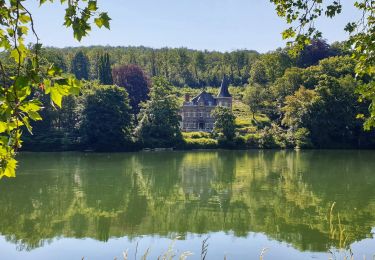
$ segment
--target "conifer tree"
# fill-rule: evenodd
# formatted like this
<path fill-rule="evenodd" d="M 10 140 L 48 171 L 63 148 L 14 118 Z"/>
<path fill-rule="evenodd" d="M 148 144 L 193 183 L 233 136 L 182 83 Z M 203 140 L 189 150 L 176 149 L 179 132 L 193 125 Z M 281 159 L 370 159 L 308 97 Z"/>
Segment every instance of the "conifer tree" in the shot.
<path fill-rule="evenodd" d="M 71 70 L 71 71 L 75 76 L 78 80 L 85 79 L 87 80 L 89 77 L 89 62 L 88 58 L 82 51 L 78 51 L 75 55 L 72 61 Z"/>
<path fill-rule="evenodd" d="M 113 83 L 111 70 L 110 59 L 109 54 L 108 53 L 104 53 L 106 54 L 100 56 L 99 61 L 98 75 L 100 83 L 104 85 L 110 85 Z"/>

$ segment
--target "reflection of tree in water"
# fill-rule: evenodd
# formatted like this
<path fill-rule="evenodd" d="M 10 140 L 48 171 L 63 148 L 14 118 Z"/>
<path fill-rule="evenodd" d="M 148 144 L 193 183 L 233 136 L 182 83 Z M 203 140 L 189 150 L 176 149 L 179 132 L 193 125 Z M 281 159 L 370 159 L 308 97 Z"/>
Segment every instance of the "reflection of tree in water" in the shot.
<path fill-rule="evenodd" d="M 0 232 L 10 241 L 19 244 L 21 249 L 35 248 L 52 238 L 61 236 L 82 238 L 89 237 L 105 241 L 112 237 L 147 235 L 152 234 L 168 236 L 177 232 L 183 236 L 190 232 L 203 234 L 212 231 L 233 231 L 236 236 L 246 236 L 250 232 L 261 232 L 275 239 L 287 242 L 302 250 L 323 251 L 339 242 L 329 239 L 328 213 L 331 203 L 335 201 L 343 224 L 348 233 L 350 243 L 370 235 L 371 227 L 375 226 L 375 177 L 372 173 L 375 162 L 373 153 L 369 152 L 319 151 L 294 152 L 290 151 L 216 151 L 212 152 L 177 152 L 122 154 L 64 154 L 28 154 L 21 156 L 20 173 L 16 179 L 1 181 L 0 186 Z"/>
<path fill-rule="evenodd" d="M 147 213 L 148 201 L 145 195 L 143 190 L 145 187 L 141 184 L 142 180 L 139 180 L 138 174 L 134 174 L 133 184 L 128 198 L 128 202 L 125 211 L 123 215 L 124 219 L 129 227 L 133 228 L 141 224 L 143 220 Z"/>
<path fill-rule="evenodd" d="M 45 240 L 51 239 L 60 234 L 62 217 L 71 203 L 73 195 L 70 189 L 74 186 L 72 179 L 66 177 L 72 169 L 71 162 L 76 166 L 77 162 L 74 158 L 70 158 L 69 163 L 63 156 L 53 155 L 36 154 L 30 157 L 22 155 L 21 159 L 25 164 L 20 164 L 20 172 L 22 172 L 25 166 L 29 169 L 27 175 L 20 174 L 19 178 L 0 181 L 0 229 L 2 234 L 11 241 L 20 243 L 20 249 L 31 249 L 43 245 Z M 51 163 L 45 163 L 51 161 Z"/>
<path fill-rule="evenodd" d="M 111 218 L 101 216 L 97 218 L 97 224 L 96 222 L 97 230 L 97 238 L 102 241 L 108 241 L 108 240 L 110 236 Z"/>
<path fill-rule="evenodd" d="M 87 233 L 89 227 L 87 217 L 85 214 L 79 213 L 77 213 L 71 217 L 69 221 L 71 230 L 72 233 L 75 238 L 85 238 L 85 236 Z"/>

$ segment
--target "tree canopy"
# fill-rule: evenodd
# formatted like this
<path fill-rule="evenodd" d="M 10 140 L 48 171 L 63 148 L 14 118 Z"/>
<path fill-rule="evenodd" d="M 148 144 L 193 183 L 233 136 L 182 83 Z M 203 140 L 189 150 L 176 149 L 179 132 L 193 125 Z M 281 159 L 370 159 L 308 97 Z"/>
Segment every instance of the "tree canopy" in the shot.
<path fill-rule="evenodd" d="M 288 45 L 293 47 L 293 50 L 301 50 L 314 51 L 314 45 L 315 39 L 321 38 L 322 34 L 316 26 L 316 21 L 319 17 L 324 16 L 332 18 L 340 14 L 343 7 L 341 1 L 323 0 L 318 1 L 314 0 L 301 1 L 289 0 L 271 0 L 275 5 L 277 14 L 285 19 L 291 26 L 282 33 L 283 39 L 290 39 Z M 349 33 L 349 39 L 346 44 L 352 49 L 352 57 L 356 62 L 356 72 L 358 76 L 362 76 L 366 75 L 374 79 L 375 73 L 375 60 L 374 56 L 375 48 L 375 5 L 373 0 L 359 0 L 354 2 L 354 6 L 361 12 L 362 16 L 356 21 L 349 21 L 344 29 Z M 357 88 L 363 98 L 371 101 L 369 108 L 369 115 L 365 127 L 368 129 L 375 126 L 375 84 L 374 80 Z M 304 47 L 312 43 L 310 50 Z M 320 49 L 326 49 L 328 52 L 327 46 L 320 46 Z M 327 55 L 321 52 L 318 55 Z"/>
<path fill-rule="evenodd" d="M 32 13 L 24 6 L 25 0 L 8 1 L 0 0 L 0 48 L 8 54 L 12 61 L 11 66 L 2 59 L 0 61 L 1 94 L 0 111 L 0 178 L 4 176 L 11 177 L 15 176 L 15 170 L 17 162 L 14 157 L 16 152 L 21 146 L 21 132 L 20 127 L 25 126 L 31 132 L 30 121 L 37 121 L 42 119 L 39 113 L 42 107 L 37 94 L 49 94 L 53 103 L 61 108 L 62 96 L 78 93 L 80 85 L 77 80 L 64 74 L 61 69 L 52 64 L 43 67 L 39 61 L 41 46 L 38 35 L 35 29 Z M 61 0 L 61 4 L 66 5 L 64 25 L 73 29 L 74 37 L 80 41 L 91 29 L 90 18 L 94 18 L 94 23 L 99 27 L 109 28 L 109 18 L 107 13 L 98 11 L 97 0 L 77 0 L 71 1 Z M 37 43 L 30 48 L 25 45 L 25 38 L 30 30 Z M 45 4 L 46 0 L 39 0 L 40 5 Z"/>
<path fill-rule="evenodd" d="M 214 131 L 215 132 L 219 134 L 221 133 L 227 140 L 232 141 L 235 136 L 235 117 L 232 112 L 230 108 L 226 107 L 216 107 L 212 114 L 215 118 Z"/>
<path fill-rule="evenodd" d="M 139 66 L 131 64 L 132 65 L 123 65 L 114 67 L 112 71 L 113 82 L 117 85 L 125 88 L 129 94 L 130 102 L 132 109 L 135 118 L 140 109 L 139 104 L 147 100 L 150 89 L 150 79 L 146 74 Z"/>
<path fill-rule="evenodd" d="M 179 113 L 180 107 L 176 99 L 172 94 L 173 89 L 170 83 L 165 79 L 161 77 L 155 77 L 153 81 L 149 100 L 143 104 L 140 117 L 141 119 L 136 130 L 136 134 L 145 147 L 173 147 L 181 140 L 180 123 L 179 124 L 180 118 Z"/>
<path fill-rule="evenodd" d="M 129 104 L 129 100 L 127 92 L 122 88 L 115 86 L 101 86 L 84 96 L 84 108 L 82 112 L 82 122 L 79 130 L 82 132 L 83 143 L 88 149 L 92 149 L 96 151 L 121 151 L 130 150 L 129 147 L 131 142 L 132 126 L 131 108 Z"/>

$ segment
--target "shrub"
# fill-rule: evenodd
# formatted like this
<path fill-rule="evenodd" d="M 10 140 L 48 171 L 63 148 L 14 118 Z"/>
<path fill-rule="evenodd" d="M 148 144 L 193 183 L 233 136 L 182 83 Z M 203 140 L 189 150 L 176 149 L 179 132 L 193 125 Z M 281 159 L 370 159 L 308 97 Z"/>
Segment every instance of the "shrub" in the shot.
<path fill-rule="evenodd" d="M 198 139 L 203 138 L 211 138 L 211 134 L 206 132 L 186 132 L 182 133 L 184 138 Z"/>
<path fill-rule="evenodd" d="M 183 149 L 211 149 L 218 148 L 218 141 L 214 139 L 208 138 L 202 138 L 198 139 L 190 138 L 185 138 L 184 141 L 181 146 L 177 147 Z"/>
<path fill-rule="evenodd" d="M 23 145 L 22 150 L 27 151 L 72 151 L 81 149 L 79 142 L 79 137 L 76 132 L 72 133 L 68 133 L 63 131 L 57 130 L 52 130 L 42 133 L 37 133 L 33 135 L 26 133 L 24 137 L 24 141 Z"/>
<path fill-rule="evenodd" d="M 246 147 L 245 137 L 241 136 L 237 136 L 230 140 L 226 139 L 222 137 L 218 139 L 218 144 L 220 148 L 229 149 L 245 149 Z"/>
<path fill-rule="evenodd" d="M 267 129 L 263 129 L 265 130 L 260 131 L 259 135 L 258 146 L 260 148 L 278 148 L 278 147 L 275 140 L 273 134 Z"/>
<path fill-rule="evenodd" d="M 246 141 L 244 136 L 237 136 L 234 138 L 234 142 L 236 146 L 236 147 L 243 148 L 245 147 Z"/>
<path fill-rule="evenodd" d="M 248 134 L 244 137 L 246 145 L 246 147 L 251 148 L 259 148 L 259 141 L 260 137 L 258 133 L 254 133 L 256 134 Z"/>
<path fill-rule="evenodd" d="M 312 148 L 313 145 L 312 144 L 310 137 L 310 133 L 308 129 L 304 128 L 299 128 L 294 134 L 296 148 Z"/>

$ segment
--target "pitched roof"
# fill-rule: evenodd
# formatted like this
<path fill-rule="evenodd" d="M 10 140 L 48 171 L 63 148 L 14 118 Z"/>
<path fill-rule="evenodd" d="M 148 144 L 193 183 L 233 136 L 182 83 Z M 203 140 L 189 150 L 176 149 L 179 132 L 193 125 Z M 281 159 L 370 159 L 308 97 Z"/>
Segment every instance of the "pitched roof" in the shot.
<path fill-rule="evenodd" d="M 219 92 L 219 94 L 217 96 L 218 98 L 223 97 L 231 97 L 231 96 L 228 89 L 229 83 L 226 76 L 223 77 L 223 78 Z"/>
<path fill-rule="evenodd" d="M 215 105 L 216 103 L 216 99 L 211 95 L 213 94 L 207 93 L 207 92 L 203 90 L 200 94 L 192 99 L 192 101 L 194 104 L 198 104 L 203 101 L 206 106 L 210 104 L 211 102 L 211 105 Z"/>

